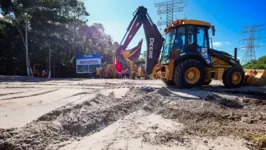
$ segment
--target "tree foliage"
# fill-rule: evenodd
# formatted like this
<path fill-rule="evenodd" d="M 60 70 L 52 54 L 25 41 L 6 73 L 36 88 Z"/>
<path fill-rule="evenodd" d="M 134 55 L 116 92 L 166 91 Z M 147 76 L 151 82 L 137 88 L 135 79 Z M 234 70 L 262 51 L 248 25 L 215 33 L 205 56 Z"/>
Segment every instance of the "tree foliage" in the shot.
<path fill-rule="evenodd" d="M 79 54 L 88 54 L 99 53 L 103 55 L 103 64 L 110 64 L 115 47 L 111 37 L 104 32 L 104 26 L 98 22 L 87 26 L 87 19 L 89 15 L 82 1 L 76 0 L 5 0 L 0 2 L 1 14 L 5 17 L 0 19 L 0 62 L 1 66 L 0 70 L 0 74 L 13 74 L 26 75 L 25 48 L 23 39 L 25 34 L 25 21 L 26 13 L 28 13 L 29 31 L 28 30 L 29 55 L 32 67 L 33 64 L 39 64 L 44 65 L 48 70 L 48 62 L 49 46 L 51 50 L 52 67 L 56 70 L 58 76 L 66 75 L 71 76 L 75 74 L 75 56 Z"/>
<path fill-rule="evenodd" d="M 143 51 L 145 52 L 141 53 L 139 60 L 136 61 L 136 64 L 139 66 L 141 66 L 145 65 L 146 55 L 147 57 L 147 51 Z"/>
<path fill-rule="evenodd" d="M 243 68 L 248 69 L 266 69 L 266 56 L 263 56 L 258 59 L 259 60 L 254 60 L 244 65 L 243 64 Z"/>

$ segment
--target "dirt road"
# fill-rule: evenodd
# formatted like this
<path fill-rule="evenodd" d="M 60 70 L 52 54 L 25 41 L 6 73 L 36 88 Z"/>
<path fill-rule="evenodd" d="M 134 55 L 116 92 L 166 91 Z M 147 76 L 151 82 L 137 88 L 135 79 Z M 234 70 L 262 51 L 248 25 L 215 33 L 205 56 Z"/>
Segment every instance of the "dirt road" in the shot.
<path fill-rule="evenodd" d="M 211 150 L 230 150 L 261 149 L 266 147 L 266 106 L 265 87 L 255 88 L 250 88 L 246 87 L 235 90 L 229 90 L 222 87 L 220 82 L 213 82 L 211 86 L 185 90 L 179 90 L 172 87 L 167 87 L 159 80 L 113 80 L 61 79 L 62 80 L 42 81 L 28 81 L 18 82 L 5 80 L 0 82 L 0 149 L 14 150 L 37 149 L 86 150 L 84 149 L 97 150 L 102 149 L 119 150 L 157 149 L 160 150 L 168 149 Z"/>

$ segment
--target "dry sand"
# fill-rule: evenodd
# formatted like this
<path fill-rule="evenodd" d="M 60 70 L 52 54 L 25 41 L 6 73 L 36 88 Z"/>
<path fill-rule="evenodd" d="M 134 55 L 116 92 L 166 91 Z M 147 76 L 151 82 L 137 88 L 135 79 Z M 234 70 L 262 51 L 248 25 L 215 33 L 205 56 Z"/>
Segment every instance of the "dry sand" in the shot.
<path fill-rule="evenodd" d="M 235 150 L 258 149 L 266 146 L 263 140 L 255 140 L 251 137 L 265 138 L 266 134 L 266 104 L 263 93 L 257 97 L 251 94 L 245 93 L 245 94 L 234 91 L 228 91 L 220 86 L 220 82 L 214 82 L 212 86 L 202 87 L 197 89 L 179 90 L 172 87 L 166 87 L 160 80 L 84 80 L 86 79 L 66 80 L 55 80 L 43 82 L 0 82 L 0 149 L 12 150 L 37 149 L 86 150 L 84 149 L 97 150 L 122 150 L 126 149 L 131 150 L 145 149 L 160 150 L 172 149 L 189 150 Z M 265 90 L 262 86 L 262 91 Z"/>

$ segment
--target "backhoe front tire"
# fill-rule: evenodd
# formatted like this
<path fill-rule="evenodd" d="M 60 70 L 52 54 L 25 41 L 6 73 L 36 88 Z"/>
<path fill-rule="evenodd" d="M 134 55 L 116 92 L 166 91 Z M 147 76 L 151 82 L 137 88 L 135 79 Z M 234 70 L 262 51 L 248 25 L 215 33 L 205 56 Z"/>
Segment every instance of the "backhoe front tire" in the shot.
<path fill-rule="evenodd" d="M 174 81 L 177 88 L 191 88 L 203 85 L 204 81 L 205 74 L 204 65 L 200 61 L 193 59 L 187 59 L 177 65 L 175 69 L 174 76 Z"/>
<path fill-rule="evenodd" d="M 168 81 L 164 79 L 161 80 L 168 86 L 171 86 L 175 85 L 174 81 L 172 81 L 168 80 Z"/>
<path fill-rule="evenodd" d="M 225 87 L 230 88 L 237 88 L 241 87 L 244 83 L 245 74 L 242 68 L 243 67 L 238 66 L 234 66 L 232 67 L 227 69 L 223 74 L 223 85 L 224 83 Z"/>

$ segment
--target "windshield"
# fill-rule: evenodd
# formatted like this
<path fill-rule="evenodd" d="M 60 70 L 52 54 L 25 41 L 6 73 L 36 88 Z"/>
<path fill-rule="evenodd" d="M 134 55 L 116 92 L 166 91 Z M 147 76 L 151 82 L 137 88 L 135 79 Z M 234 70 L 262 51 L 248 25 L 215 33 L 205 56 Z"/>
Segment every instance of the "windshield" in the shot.
<path fill-rule="evenodd" d="M 162 54 L 161 63 L 164 64 L 168 63 L 169 61 L 169 55 L 170 51 L 173 46 L 175 37 L 175 31 L 177 30 L 173 29 L 168 33 L 167 32 L 165 39 L 166 39 L 165 41 L 164 48 Z"/>

